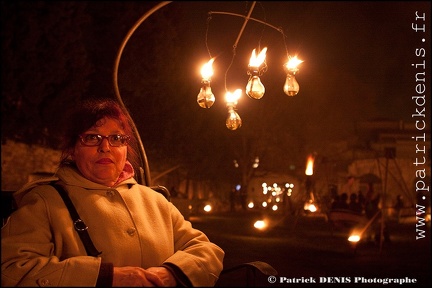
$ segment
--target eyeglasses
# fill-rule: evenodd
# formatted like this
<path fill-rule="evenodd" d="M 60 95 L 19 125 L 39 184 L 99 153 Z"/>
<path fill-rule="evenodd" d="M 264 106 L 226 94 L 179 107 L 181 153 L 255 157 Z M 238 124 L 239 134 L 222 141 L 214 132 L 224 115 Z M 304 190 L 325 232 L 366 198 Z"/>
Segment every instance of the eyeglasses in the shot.
<path fill-rule="evenodd" d="M 102 143 L 103 139 L 108 139 L 109 144 L 114 147 L 117 147 L 127 145 L 128 141 L 130 140 L 130 136 L 126 135 L 116 134 L 105 136 L 104 136 L 97 134 L 83 134 L 79 136 L 80 138 L 81 143 L 85 146 L 98 146 Z"/>

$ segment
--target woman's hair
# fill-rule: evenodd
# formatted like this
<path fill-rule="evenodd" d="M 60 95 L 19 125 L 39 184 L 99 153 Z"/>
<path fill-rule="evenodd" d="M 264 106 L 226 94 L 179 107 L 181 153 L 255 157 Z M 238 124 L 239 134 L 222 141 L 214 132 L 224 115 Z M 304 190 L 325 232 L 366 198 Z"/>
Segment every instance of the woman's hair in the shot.
<path fill-rule="evenodd" d="M 139 165 L 139 158 L 137 152 L 137 140 L 133 131 L 131 121 L 125 109 L 120 106 L 118 102 L 112 99 L 95 99 L 91 99 L 83 100 L 71 111 L 69 117 L 66 117 L 66 122 L 61 149 L 62 149 L 62 155 L 60 161 L 60 166 L 70 163 L 70 157 L 74 149 L 76 142 L 81 134 L 88 130 L 95 125 L 97 121 L 105 117 L 119 121 L 126 135 L 131 136 L 128 145 L 127 160 L 133 165 L 134 169 L 138 169 Z"/>

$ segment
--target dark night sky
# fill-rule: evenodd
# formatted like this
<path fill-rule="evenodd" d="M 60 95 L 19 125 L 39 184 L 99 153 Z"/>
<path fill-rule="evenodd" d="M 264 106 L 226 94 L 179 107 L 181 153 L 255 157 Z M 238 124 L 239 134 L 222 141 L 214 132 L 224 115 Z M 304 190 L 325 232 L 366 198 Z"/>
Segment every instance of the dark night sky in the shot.
<path fill-rule="evenodd" d="M 427 48 L 426 62 L 430 64 L 430 31 L 423 33 L 413 31 L 410 24 L 415 21 L 415 12 L 426 13 L 427 23 L 418 22 L 430 28 L 430 2 L 418 2 L 398 1 L 350 2 L 304 1 L 300 2 L 268 1 L 257 3 L 251 17 L 282 28 L 286 36 L 286 45 L 289 52 L 303 60 L 297 78 L 300 85 L 300 94 L 291 98 L 283 94 L 282 87 L 286 77 L 281 66 L 286 60 L 284 43 L 280 33 L 264 25 L 249 21 L 238 43 L 233 64 L 227 74 L 227 89 L 244 88 L 247 80 L 246 67 L 253 48 L 268 46 L 267 58 L 268 70 L 261 78 L 267 91 L 263 99 L 255 101 L 244 95 L 239 101 L 238 110 L 246 126 L 252 105 L 258 106 L 257 102 L 265 102 L 262 109 L 279 108 L 282 117 L 291 122 L 300 120 L 300 125 L 307 125 L 311 133 L 318 135 L 335 133 L 334 137 L 339 138 L 347 136 L 342 132 L 353 129 L 357 120 L 386 119 L 412 121 L 411 114 L 415 111 L 412 99 L 415 85 L 415 71 L 411 64 L 426 60 L 415 55 L 415 48 Z M 190 79 L 190 84 L 195 86 L 196 94 L 199 90 L 199 69 L 209 58 L 206 48 L 205 37 L 207 15 L 208 11 L 228 12 L 246 15 L 251 2 L 186 2 L 180 1 L 171 3 L 152 14 L 150 18 L 157 17 L 162 13 L 183 15 L 184 22 L 189 28 L 177 27 L 181 33 L 193 35 L 190 41 L 181 41 L 176 45 L 185 45 L 192 50 L 190 58 L 178 59 Z M 217 56 L 212 86 L 216 97 L 216 107 L 220 107 L 220 121 L 222 125 L 225 117 L 223 99 L 225 74 L 232 57 L 232 47 L 243 23 L 243 18 L 228 15 L 212 14 L 207 41 L 212 57 Z M 190 96 L 191 105 L 196 105 L 194 96 Z M 207 117 L 215 117 L 216 112 L 210 111 Z M 421 42 L 422 37 L 427 39 L 426 43 Z"/>
<path fill-rule="evenodd" d="M 411 29 L 411 24 L 415 19 L 415 12 L 419 11 L 430 15 L 430 3 L 398 1 L 382 2 L 346 2 L 342 1 L 330 2 L 323 1 L 287 2 L 262 2 L 268 22 L 277 27 L 282 27 L 287 35 L 287 45 L 290 53 L 299 55 L 305 62 L 301 64 L 298 76 L 301 92 L 298 97 L 308 98 L 308 108 L 318 114 L 322 110 L 329 111 L 333 108 L 338 109 L 338 103 L 348 114 L 341 113 L 341 117 L 391 118 L 409 120 L 411 113 L 407 108 L 412 106 L 411 96 L 414 88 L 414 71 L 410 64 L 421 61 L 414 54 L 414 48 L 429 48 L 431 44 L 421 42 L 422 37 L 430 40 L 430 31 L 423 35 Z M 262 78 L 264 83 L 267 78 L 279 77 L 271 71 L 278 69 L 285 57 L 283 53 L 277 54 L 274 50 L 284 46 L 278 35 L 271 29 L 266 29 L 261 45 L 268 46 L 269 76 L 265 74 Z M 258 42 L 251 43 L 247 28 L 238 45 L 246 45 L 255 48 Z M 222 23 L 236 20 L 224 15 L 215 15 L 212 21 Z M 252 16 L 262 20 L 263 10 L 258 3 Z M 209 2 L 208 6 L 215 11 L 230 11 L 223 6 Z M 236 37 L 241 19 L 226 29 L 233 29 Z M 235 38 L 229 40 L 225 52 L 229 52 Z M 244 6 L 237 3 L 237 13 L 244 13 Z M 265 43 L 272 32 L 275 40 L 269 44 Z M 243 56 L 238 51 L 236 60 L 240 62 Z M 255 30 L 256 35 L 260 35 L 260 30 Z M 258 27 L 251 25 L 250 29 Z M 246 52 L 248 58 L 251 52 Z M 216 40 L 222 41 L 221 37 Z"/>
<path fill-rule="evenodd" d="M 252 2 L 186 1 L 174 1 L 153 13 L 139 28 L 127 44 L 120 64 L 119 86 L 125 102 L 147 137 L 149 128 L 159 132 L 165 129 L 149 126 L 150 117 L 156 125 L 162 125 L 171 106 L 166 107 L 163 101 L 181 103 L 194 114 L 177 122 L 179 132 L 193 121 L 211 122 L 225 131 L 226 109 L 223 102 L 225 72 L 228 90 L 245 87 L 247 80 L 246 68 L 252 49 L 268 46 L 267 58 L 268 70 L 261 78 L 267 91 L 262 100 L 253 100 L 244 95 L 238 105 L 238 111 L 243 120 L 243 128 L 252 126 L 251 119 L 258 114 L 273 113 L 289 134 L 297 129 L 307 131 L 318 144 L 326 138 L 343 139 L 353 130 L 357 121 L 383 118 L 413 122 L 414 104 L 410 97 L 415 93 L 415 70 L 411 64 L 426 61 L 428 74 L 430 66 L 430 1 L 352 1 L 266 1 L 257 3 L 251 17 L 282 28 L 286 36 L 286 49 L 304 61 L 297 76 L 301 91 L 294 97 L 287 97 L 282 90 L 285 77 L 282 67 L 287 57 L 282 35 L 268 26 L 249 21 L 238 43 L 233 64 L 227 74 L 227 68 L 232 58 L 232 47 L 243 24 L 243 17 L 212 14 L 207 41 L 212 56 L 217 56 L 212 86 L 216 99 L 215 108 L 201 111 L 196 102 L 200 86 L 199 68 L 209 59 L 205 43 L 206 22 L 209 11 L 227 12 L 245 15 Z M 3 57 L 13 57 L 12 65 L 2 69 L 2 95 L 14 98 L 13 90 L 22 89 L 20 97 L 34 101 L 36 93 L 52 93 L 51 100 L 62 111 L 62 97 L 71 95 L 78 81 L 88 80 L 84 73 L 79 80 L 79 61 L 67 62 L 64 54 L 72 49 L 92 50 L 93 63 L 99 82 L 112 89 L 112 68 L 116 52 L 127 32 L 145 12 L 159 2 L 129 1 L 79 1 L 72 5 L 80 13 L 90 13 L 92 20 L 87 26 L 87 19 L 68 12 L 56 17 L 56 7 L 67 7 L 66 2 L 37 2 L 15 1 L 21 5 L 2 5 L 2 32 L 9 37 L 3 44 Z M 136 103 L 130 95 L 148 92 L 155 86 L 166 87 L 166 95 L 149 103 L 143 98 Z M 35 30 L 42 38 L 38 42 L 30 37 L 22 42 L 17 42 L 13 33 L 5 33 L 4 29 L 14 29 L 25 35 L 33 35 L 25 29 Z M 418 21 L 419 26 L 426 24 L 427 33 L 417 32 L 411 29 L 417 13 L 421 15 L 425 12 L 427 22 Z M 85 42 L 64 48 L 62 39 L 78 38 L 83 33 Z M 27 77 L 15 83 L 5 69 L 15 69 Z M 10 40 L 17 45 L 43 44 L 48 46 L 35 46 L 30 49 L 9 45 Z M 426 58 L 415 56 L 415 50 L 419 48 L 426 48 Z M 45 79 L 58 84 L 40 87 L 38 79 Z M 172 47 L 182 47 L 182 55 L 171 56 Z M 54 66 L 63 61 L 61 68 L 72 67 L 71 74 Z M 179 85 L 185 86 L 188 93 L 174 93 Z M 137 53 L 151 51 L 150 55 L 129 54 L 130 48 Z M 163 21 L 167 18 L 177 22 L 173 27 Z M 98 87 L 91 92 L 104 94 L 106 90 Z M 43 34 L 52 32 L 57 42 Z M 67 27 L 64 31 L 56 30 L 61 24 Z M 58 22 L 52 28 L 48 18 Z M 37 18 L 31 16 L 36 13 L 46 16 Z M 19 120 L 1 124 L 24 123 Z M 124 73 L 126 65 L 133 72 Z M 84 9 L 77 3 L 88 3 Z M 39 103 L 31 103 L 28 107 L 33 108 Z M 138 77 L 143 81 L 138 88 Z M 75 24 L 75 18 L 83 22 Z M 1 58 L 8 64 L 10 59 Z M 48 59 L 39 57 L 48 54 Z M 209 139 L 214 142 L 221 138 Z M 149 35 L 163 36 L 158 38 Z"/>

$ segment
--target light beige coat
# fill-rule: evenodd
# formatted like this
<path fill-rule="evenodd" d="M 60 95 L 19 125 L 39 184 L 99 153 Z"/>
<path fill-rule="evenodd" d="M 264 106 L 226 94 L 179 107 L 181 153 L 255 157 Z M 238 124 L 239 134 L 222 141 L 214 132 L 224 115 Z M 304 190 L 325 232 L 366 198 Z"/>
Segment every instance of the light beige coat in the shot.
<path fill-rule="evenodd" d="M 88 231 L 97 249 L 103 253 L 98 257 L 86 256 L 86 251 L 77 233 L 74 229 L 69 213 L 60 196 L 52 186 L 46 184 L 47 179 L 30 183 L 15 193 L 16 199 L 19 209 L 15 211 L 2 229 L 1 258 L 1 286 L 95 286 L 101 261 L 111 262 L 116 266 L 137 266 L 146 268 L 168 262 L 177 265 L 188 277 L 194 286 L 214 286 L 222 269 L 224 254 L 222 249 L 209 241 L 205 234 L 193 228 L 190 222 L 186 221 L 177 208 L 160 194 L 147 187 L 137 184 L 133 178 L 124 181 L 117 186 L 110 188 L 90 181 L 83 177 L 74 168 L 66 167 L 60 169 L 56 175 L 66 184 L 70 196 L 78 212 L 88 227 Z"/>

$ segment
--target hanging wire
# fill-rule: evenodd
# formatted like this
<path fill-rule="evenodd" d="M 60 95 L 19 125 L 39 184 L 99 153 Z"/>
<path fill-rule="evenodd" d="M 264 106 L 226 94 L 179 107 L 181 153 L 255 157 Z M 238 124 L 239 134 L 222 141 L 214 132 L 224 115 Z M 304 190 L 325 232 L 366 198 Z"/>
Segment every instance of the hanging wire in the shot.
<path fill-rule="evenodd" d="M 225 73 L 224 79 L 225 89 L 226 93 L 228 91 L 227 86 L 227 79 L 228 73 L 232 65 L 233 65 L 236 54 L 236 47 L 233 46 L 232 55 L 231 61 Z"/>
<path fill-rule="evenodd" d="M 208 37 L 210 22 L 212 19 L 212 13 L 210 12 L 209 11 L 206 23 L 206 28 L 205 39 L 205 43 L 207 51 L 209 55 L 209 58 L 212 59 L 211 53 L 208 45 Z"/>
<path fill-rule="evenodd" d="M 281 27 L 279 27 L 279 31 L 282 35 L 283 40 L 285 49 L 286 50 L 286 54 L 289 61 L 290 55 L 291 54 L 289 54 L 287 45 L 286 40 L 287 36 L 284 33 L 284 32 Z"/>
<path fill-rule="evenodd" d="M 291 57 L 289 55 L 288 48 L 286 40 L 287 37 L 284 32 L 282 28 L 283 27 L 273 27 L 273 26 L 268 24 L 267 21 L 266 11 L 261 1 L 259 4 L 264 15 L 263 18 L 264 19 L 262 24 L 266 24 L 265 25 L 262 30 L 261 35 L 259 42 L 260 42 L 263 36 L 265 28 L 265 26 L 268 26 L 278 31 L 282 36 L 283 42 L 287 57 L 287 58 Z M 254 20 L 253 18 L 252 20 Z"/>
<path fill-rule="evenodd" d="M 246 26 L 250 18 L 250 16 L 252 13 L 256 3 L 256 1 L 255 0 L 252 4 L 247 16 L 245 18 L 244 16 L 245 20 L 242 27 L 233 46 L 233 49 L 237 49 L 236 48 Z"/>
<path fill-rule="evenodd" d="M 266 58 L 265 58 L 259 71 L 259 74 L 257 75 L 261 76 L 266 72 L 268 67 L 267 64 Z M 261 41 L 263 38 L 264 33 L 266 26 L 264 25 L 261 31 L 261 34 L 258 41 L 258 50 L 261 51 Z M 264 15 L 263 18 L 263 19 L 266 23 L 266 15 L 264 7 L 263 8 L 262 2 L 259 2 L 259 4 Z"/>
<path fill-rule="evenodd" d="M 213 18 L 212 17 L 213 14 L 219 14 L 235 16 L 244 18 L 244 23 L 240 30 L 236 40 L 232 48 L 232 57 L 230 63 L 227 68 L 225 72 L 224 79 L 225 91 L 228 91 L 227 86 L 227 80 L 229 71 L 233 64 L 236 56 L 236 50 L 238 43 L 249 20 L 251 20 L 267 26 L 272 28 L 277 31 L 282 35 L 284 47 L 287 55 L 288 61 L 290 57 L 288 50 L 286 39 L 287 37 L 281 27 L 276 27 L 266 22 L 265 10 L 260 1 L 261 8 L 264 13 L 264 21 L 250 17 L 256 5 L 256 1 L 254 1 L 249 9 L 246 16 L 234 13 L 227 12 L 213 11 L 209 11 L 207 20 L 206 25 L 205 43 L 210 59 L 212 58 L 209 46 L 208 45 L 208 38 L 210 22 Z M 260 74 L 261 74 L 266 72 L 268 67 L 265 59 Z M 261 40 L 263 37 L 264 31 L 265 26 L 261 32 L 261 35 L 258 42 L 259 50 L 261 45 Z"/>

